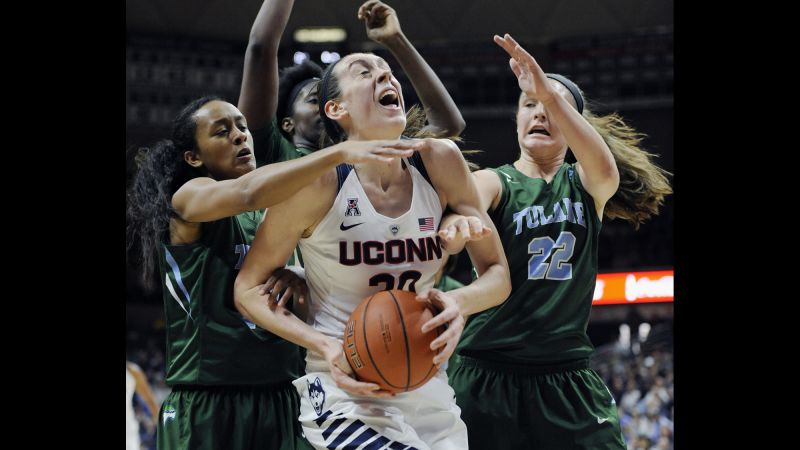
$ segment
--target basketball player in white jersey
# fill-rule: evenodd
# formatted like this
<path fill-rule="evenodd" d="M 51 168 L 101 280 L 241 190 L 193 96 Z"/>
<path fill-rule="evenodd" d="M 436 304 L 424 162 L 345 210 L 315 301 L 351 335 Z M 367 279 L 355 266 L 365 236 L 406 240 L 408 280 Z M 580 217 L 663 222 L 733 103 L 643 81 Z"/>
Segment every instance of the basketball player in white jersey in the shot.
<path fill-rule="evenodd" d="M 139 424 L 136 418 L 132 403 L 133 397 L 135 392 L 139 394 L 149 407 L 151 416 L 157 418 L 159 409 L 153 393 L 142 370 L 134 363 L 127 361 L 126 364 L 126 450 L 140 450 Z"/>
<path fill-rule="evenodd" d="M 306 438 L 317 448 L 467 449 L 467 433 L 444 369 L 415 391 L 391 395 L 376 384 L 356 381 L 342 350 L 342 338 L 348 317 L 363 299 L 381 290 L 399 289 L 417 292 L 419 301 L 430 301 L 442 312 L 421 326 L 423 333 L 445 323 L 448 328 L 430 346 L 441 351 L 432 360 L 437 366 L 447 361 L 459 339 L 466 316 L 501 303 L 511 291 L 508 268 L 497 232 L 466 245 L 479 276 L 471 285 L 445 293 L 431 288 L 444 251 L 436 234 L 445 207 L 465 216 L 477 216 L 484 224 L 492 223 L 479 203 L 479 197 L 462 154 L 452 140 L 428 139 L 415 141 L 417 152 L 410 158 L 389 163 L 341 165 L 268 212 L 245 259 L 235 284 L 235 306 L 259 326 L 308 349 L 306 375 L 294 382 L 301 397 L 301 420 Z M 326 69 L 319 87 L 321 117 L 331 142 L 399 139 L 407 123 L 400 85 L 382 57 L 360 53 L 346 56 Z M 276 268 L 282 267 L 299 241 L 311 298 L 305 322 L 269 296 L 259 294 L 259 288 Z"/>

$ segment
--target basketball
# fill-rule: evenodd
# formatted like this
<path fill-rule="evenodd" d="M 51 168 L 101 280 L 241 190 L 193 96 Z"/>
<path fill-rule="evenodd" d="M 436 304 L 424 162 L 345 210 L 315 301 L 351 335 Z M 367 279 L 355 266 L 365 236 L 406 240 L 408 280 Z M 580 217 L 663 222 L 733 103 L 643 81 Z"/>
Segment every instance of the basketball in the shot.
<path fill-rule="evenodd" d="M 344 351 L 351 367 L 360 381 L 377 383 L 383 389 L 394 393 L 407 392 L 419 388 L 433 376 L 439 368 L 432 363 L 433 357 L 439 352 L 430 349 L 430 343 L 445 330 L 444 325 L 422 334 L 421 326 L 436 314 L 431 305 L 416 300 L 416 294 L 408 291 L 391 290 L 379 292 L 363 300 L 350 316 L 345 328 L 344 339 Z"/>

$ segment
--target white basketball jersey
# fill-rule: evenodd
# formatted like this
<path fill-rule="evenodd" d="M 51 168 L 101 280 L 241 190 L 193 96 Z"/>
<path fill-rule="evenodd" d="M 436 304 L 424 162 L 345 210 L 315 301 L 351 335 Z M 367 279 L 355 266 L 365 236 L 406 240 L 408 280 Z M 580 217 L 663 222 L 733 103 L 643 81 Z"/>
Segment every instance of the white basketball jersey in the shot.
<path fill-rule="evenodd" d="M 134 412 L 132 402 L 135 391 L 135 386 L 136 382 L 130 370 L 126 370 L 126 450 L 139 450 L 139 425 Z"/>
<path fill-rule="evenodd" d="M 441 264 L 442 248 L 436 233 L 442 216 L 442 208 L 438 195 L 424 175 L 425 170 L 418 153 L 404 163 L 412 177 L 413 191 L 410 209 L 397 218 L 390 218 L 378 213 L 371 204 L 359 181 L 356 173 L 350 165 L 337 166 L 340 190 L 332 206 L 310 237 L 299 240 L 299 246 L 303 257 L 306 277 L 312 299 L 308 323 L 326 335 L 342 341 L 345 324 L 353 310 L 366 298 L 379 291 L 397 289 L 418 292 L 433 287 L 434 277 Z M 324 358 L 310 350 L 307 354 L 307 372 L 328 370 Z"/>

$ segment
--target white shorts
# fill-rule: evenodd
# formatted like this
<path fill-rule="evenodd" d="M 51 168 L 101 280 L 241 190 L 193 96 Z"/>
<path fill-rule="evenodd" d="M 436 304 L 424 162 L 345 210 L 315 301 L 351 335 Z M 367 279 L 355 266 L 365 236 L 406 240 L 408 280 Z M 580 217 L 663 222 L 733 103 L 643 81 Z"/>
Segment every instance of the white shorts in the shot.
<path fill-rule="evenodd" d="M 376 450 L 380 449 L 403 450 L 464 450 L 468 448 L 466 424 L 460 419 L 460 408 L 456 405 L 454 391 L 448 384 L 446 373 L 441 368 L 434 377 L 421 387 L 411 392 L 401 393 L 390 399 L 381 399 L 351 395 L 339 388 L 328 372 L 311 372 L 293 382 L 300 396 L 300 419 L 306 439 L 317 449 Z"/>

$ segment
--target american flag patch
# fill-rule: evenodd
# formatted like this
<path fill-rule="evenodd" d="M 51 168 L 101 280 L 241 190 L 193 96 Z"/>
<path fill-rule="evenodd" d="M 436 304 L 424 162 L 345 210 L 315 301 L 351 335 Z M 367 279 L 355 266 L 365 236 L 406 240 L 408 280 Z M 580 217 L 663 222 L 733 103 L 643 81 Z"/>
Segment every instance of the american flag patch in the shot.
<path fill-rule="evenodd" d="M 429 217 L 425 218 L 420 218 L 418 219 L 419 229 L 421 231 L 433 231 L 434 229 L 433 217 Z"/>

